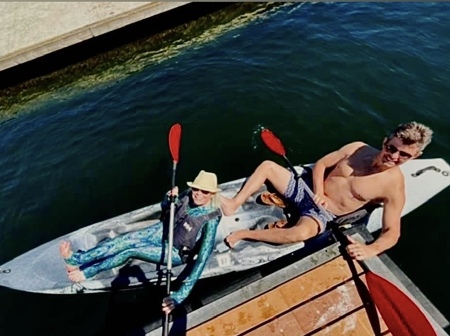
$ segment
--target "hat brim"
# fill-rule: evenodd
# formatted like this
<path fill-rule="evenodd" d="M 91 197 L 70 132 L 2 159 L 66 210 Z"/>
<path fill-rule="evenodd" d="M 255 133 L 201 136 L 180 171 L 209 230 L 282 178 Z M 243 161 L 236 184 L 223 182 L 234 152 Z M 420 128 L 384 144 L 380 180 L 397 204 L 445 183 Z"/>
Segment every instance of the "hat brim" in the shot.
<path fill-rule="evenodd" d="M 195 188 L 206 191 L 214 193 L 222 191 L 220 188 L 218 188 L 214 189 L 203 186 L 197 185 L 192 182 L 187 182 L 187 185 L 192 188 L 192 187 Z"/>

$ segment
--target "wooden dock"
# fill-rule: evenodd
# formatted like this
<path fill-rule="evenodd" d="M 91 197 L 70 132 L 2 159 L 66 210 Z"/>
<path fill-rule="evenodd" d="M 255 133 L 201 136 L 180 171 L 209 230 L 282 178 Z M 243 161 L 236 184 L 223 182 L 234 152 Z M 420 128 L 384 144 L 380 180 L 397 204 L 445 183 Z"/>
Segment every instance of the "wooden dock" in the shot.
<path fill-rule="evenodd" d="M 176 334 L 192 336 L 235 336 L 239 335 L 254 336 L 310 336 L 327 335 L 331 336 L 353 335 L 358 336 L 381 335 L 386 336 L 391 334 L 378 310 L 368 306 L 367 300 L 363 300 L 355 284 L 355 279 L 346 260 L 339 253 L 339 243 L 333 243 L 320 250 L 266 276 L 256 277 L 254 281 L 197 309 L 192 311 L 182 318 L 174 321 L 171 326 Z M 377 258 L 373 258 L 367 263 L 370 270 L 392 282 L 412 299 L 426 315 L 439 336 L 449 335 L 442 329 L 450 324 L 446 319 L 407 277 L 385 254 Z M 361 239 L 370 240 L 371 236 L 363 226 L 353 230 L 353 234 Z M 366 286 L 365 272 L 355 261 L 357 276 Z M 161 328 L 146 331 L 147 336 L 161 335 Z"/>

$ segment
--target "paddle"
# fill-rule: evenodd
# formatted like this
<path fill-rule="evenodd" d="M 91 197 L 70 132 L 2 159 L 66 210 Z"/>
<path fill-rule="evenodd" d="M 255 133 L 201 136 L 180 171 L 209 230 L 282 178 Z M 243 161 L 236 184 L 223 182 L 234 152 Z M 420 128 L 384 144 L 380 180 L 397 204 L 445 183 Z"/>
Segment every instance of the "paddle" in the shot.
<path fill-rule="evenodd" d="M 412 300 L 394 284 L 369 270 L 365 262 L 359 261 L 360 264 L 365 271 L 366 279 L 372 299 L 380 312 L 389 330 L 393 336 L 412 336 L 437 335 L 427 318 Z M 274 135 L 274 133 L 267 129 L 263 129 L 261 133 L 262 140 L 269 149 L 278 155 L 282 156 L 297 178 L 298 174 L 294 167 L 287 158 L 285 149 L 280 139 Z M 344 233 L 335 226 L 334 230 L 336 237 L 344 247 L 348 244 L 348 240 Z M 311 198 L 315 197 L 308 185 L 304 183 L 305 189 Z M 332 221 L 331 215 L 318 204 L 321 211 Z"/>
<path fill-rule="evenodd" d="M 173 162 L 172 183 L 172 191 L 175 187 L 175 181 L 177 164 L 179 160 L 179 153 L 182 129 L 180 124 L 176 123 L 170 128 L 168 140 L 169 144 L 169 147 Z M 173 241 L 174 221 L 175 201 L 176 197 L 171 193 L 170 200 L 170 214 L 169 221 L 168 242 L 167 277 L 167 296 L 170 296 L 170 291 L 172 272 L 172 253 Z M 168 334 L 169 314 L 165 314 L 165 318 L 163 331 L 163 335 L 167 336 Z"/>

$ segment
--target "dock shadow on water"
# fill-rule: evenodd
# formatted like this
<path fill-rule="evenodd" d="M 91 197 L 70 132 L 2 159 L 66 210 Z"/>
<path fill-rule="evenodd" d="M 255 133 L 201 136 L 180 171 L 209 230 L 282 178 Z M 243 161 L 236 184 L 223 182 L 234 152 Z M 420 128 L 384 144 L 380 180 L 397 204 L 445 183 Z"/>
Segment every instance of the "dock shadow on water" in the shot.
<path fill-rule="evenodd" d="M 114 290 L 109 294 L 108 303 L 104 320 L 103 327 L 92 336 L 109 336 L 113 335 L 134 336 L 144 336 L 148 332 L 163 326 L 165 316 L 162 310 L 162 300 L 166 295 L 165 291 L 166 287 L 149 284 L 141 288 L 127 291 Z M 178 336 L 185 335 L 187 331 L 187 316 L 188 312 L 182 304 L 176 308 L 170 316 L 169 320 L 171 323 L 169 327 L 169 336 Z"/>
<path fill-rule="evenodd" d="M 153 286 L 147 286 L 143 288 L 131 291 L 114 291 L 110 294 L 103 326 L 101 330 L 91 335 L 96 336 L 122 335 L 124 336 L 142 336 L 146 334 L 145 328 L 149 321 L 155 321 L 162 323 L 164 316 L 161 310 L 161 303 L 164 296 L 164 291 Z"/>
<path fill-rule="evenodd" d="M 107 85 L 150 66 L 155 65 L 178 55 L 185 50 L 198 47 L 229 31 L 256 19 L 265 12 L 280 6 L 280 4 L 256 3 L 207 3 L 201 4 L 193 3 L 182 7 L 131 25 L 92 40 L 85 41 L 79 46 L 70 47 L 20 66 L 30 68 L 18 71 L 14 68 L 3 71 L 4 79 L 0 86 L 0 119 L 12 118 L 23 109 L 49 99 L 66 100 L 75 93 L 101 85 Z"/>

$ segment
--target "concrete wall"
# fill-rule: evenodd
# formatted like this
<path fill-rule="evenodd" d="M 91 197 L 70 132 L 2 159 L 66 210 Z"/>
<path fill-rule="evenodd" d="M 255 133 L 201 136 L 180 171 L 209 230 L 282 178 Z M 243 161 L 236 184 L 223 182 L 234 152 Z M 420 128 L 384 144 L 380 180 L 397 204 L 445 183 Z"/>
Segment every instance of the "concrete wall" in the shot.
<path fill-rule="evenodd" d="M 63 48 L 136 22 L 189 3 L 190 2 L 0 2 L 0 71 L 39 57 Z"/>

